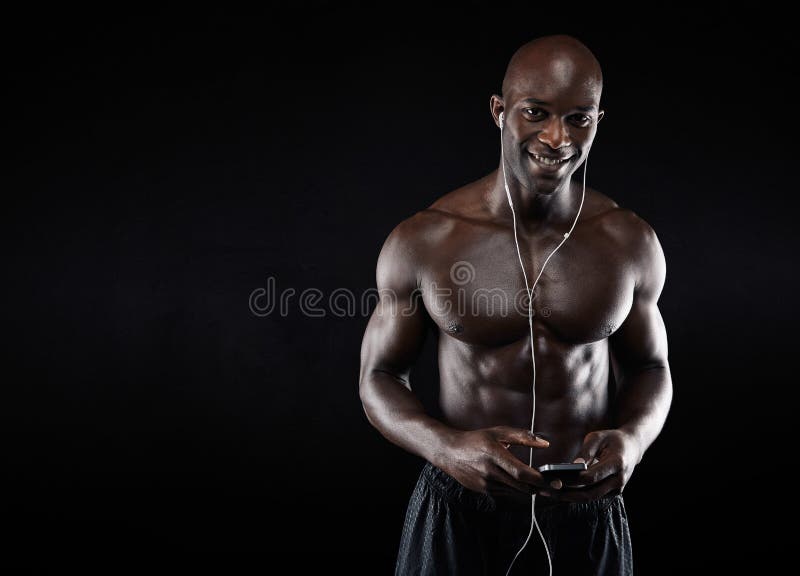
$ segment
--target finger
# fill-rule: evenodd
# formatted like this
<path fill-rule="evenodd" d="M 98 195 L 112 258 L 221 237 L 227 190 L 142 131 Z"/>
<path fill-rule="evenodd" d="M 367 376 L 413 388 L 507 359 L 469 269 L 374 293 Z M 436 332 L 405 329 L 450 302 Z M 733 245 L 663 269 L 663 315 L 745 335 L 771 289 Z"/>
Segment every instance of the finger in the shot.
<path fill-rule="evenodd" d="M 549 442 L 542 438 L 536 436 L 528 430 L 503 426 L 499 426 L 492 429 L 495 437 L 498 441 L 511 444 L 539 448 L 545 448 L 549 446 Z"/>
<path fill-rule="evenodd" d="M 535 469 L 527 465 L 515 458 L 507 455 L 499 455 L 495 459 L 495 464 L 507 474 L 518 482 L 542 488 L 546 487 L 547 483 L 541 474 Z"/>
<path fill-rule="evenodd" d="M 617 473 L 621 472 L 621 462 L 616 458 L 602 458 L 585 471 L 578 474 L 579 484 L 592 485 L 596 484 Z"/>
<path fill-rule="evenodd" d="M 593 432 L 586 435 L 582 446 L 577 456 L 573 462 L 580 462 L 589 463 L 594 458 L 602 444 L 603 440 L 603 436 L 594 432 Z"/>
<path fill-rule="evenodd" d="M 517 480 L 497 464 L 494 463 L 492 471 L 492 480 L 499 482 L 520 492 L 527 494 L 531 494 L 533 490 L 530 485 Z"/>
<path fill-rule="evenodd" d="M 572 502 L 584 502 L 598 499 L 610 494 L 621 492 L 622 481 L 621 480 L 621 475 L 615 474 L 596 484 L 589 487 L 558 491 L 555 497 L 561 500 Z"/>

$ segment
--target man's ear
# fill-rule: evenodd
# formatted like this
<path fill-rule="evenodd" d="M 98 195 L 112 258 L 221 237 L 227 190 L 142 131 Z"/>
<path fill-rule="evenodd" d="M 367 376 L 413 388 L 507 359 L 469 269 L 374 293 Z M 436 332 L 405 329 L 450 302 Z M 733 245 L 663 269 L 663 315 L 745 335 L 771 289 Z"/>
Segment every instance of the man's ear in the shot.
<path fill-rule="evenodd" d="M 604 110 L 599 110 L 598 115 L 598 117 L 597 122 L 599 123 L 602 119 L 604 116 Z"/>
<path fill-rule="evenodd" d="M 501 96 L 495 94 L 490 97 L 490 112 L 497 126 L 500 127 L 500 123 L 499 118 L 501 112 L 504 112 L 504 102 Z"/>

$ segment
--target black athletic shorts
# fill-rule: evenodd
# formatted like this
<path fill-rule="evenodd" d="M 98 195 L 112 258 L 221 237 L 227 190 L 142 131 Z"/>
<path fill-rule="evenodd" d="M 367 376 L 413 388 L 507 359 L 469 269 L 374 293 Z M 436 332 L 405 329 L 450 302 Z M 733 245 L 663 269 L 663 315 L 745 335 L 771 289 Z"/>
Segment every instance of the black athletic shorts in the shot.
<path fill-rule="evenodd" d="M 465 488 L 449 475 L 428 463 L 423 469 L 408 506 L 396 568 L 395 576 L 442 575 L 471 576 L 504 576 L 514 557 L 530 532 L 531 510 L 529 497 L 507 498 L 478 493 Z M 551 555 L 554 576 L 611 575 L 629 575 L 633 573 L 630 535 L 622 495 L 618 495 L 584 503 L 564 503 L 540 496 L 536 498 L 536 515 Z M 534 527 L 530 541 L 515 563 L 511 574 L 547 574 L 547 558 L 540 538 Z"/>

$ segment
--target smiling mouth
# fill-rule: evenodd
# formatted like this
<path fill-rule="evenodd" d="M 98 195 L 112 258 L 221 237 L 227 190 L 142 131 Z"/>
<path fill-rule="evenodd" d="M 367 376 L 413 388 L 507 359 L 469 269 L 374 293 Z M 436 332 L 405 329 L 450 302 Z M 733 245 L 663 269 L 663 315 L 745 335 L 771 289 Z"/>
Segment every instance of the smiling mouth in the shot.
<path fill-rule="evenodd" d="M 539 163 L 545 166 L 552 167 L 559 166 L 569 161 L 572 157 L 572 156 L 564 158 L 553 158 L 544 156 L 534 153 L 529 152 L 530 156 Z"/>

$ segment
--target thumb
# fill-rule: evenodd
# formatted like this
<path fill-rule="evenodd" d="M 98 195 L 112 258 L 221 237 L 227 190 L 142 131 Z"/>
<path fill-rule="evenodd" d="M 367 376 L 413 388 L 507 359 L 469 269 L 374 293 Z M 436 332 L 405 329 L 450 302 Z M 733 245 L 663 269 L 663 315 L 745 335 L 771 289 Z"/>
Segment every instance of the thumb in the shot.
<path fill-rule="evenodd" d="M 583 462 L 589 465 L 595 457 L 602 444 L 604 438 L 603 435 L 597 432 L 591 432 L 584 437 L 584 442 L 577 456 L 574 460 L 574 463 Z"/>

